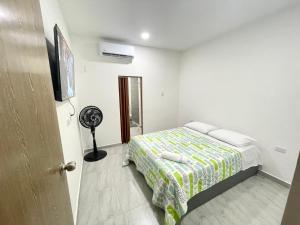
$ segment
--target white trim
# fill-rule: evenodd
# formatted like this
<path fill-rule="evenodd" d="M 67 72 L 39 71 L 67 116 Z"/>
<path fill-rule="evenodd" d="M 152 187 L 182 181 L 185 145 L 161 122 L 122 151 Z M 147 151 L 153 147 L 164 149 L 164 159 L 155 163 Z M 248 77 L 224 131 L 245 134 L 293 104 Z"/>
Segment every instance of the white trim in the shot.
<path fill-rule="evenodd" d="M 108 145 L 101 146 L 100 148 L 105 148 L 114 147 L 119 145 L 123 145 L 122 144 L 121 142 L 117 143 Z"/>
<path fill-rule="evenodd" d="M 113 144 L 106 145 L 100 146 L 98 146 L 98 148 L 103 149 L 113 147 L 120 145 L 122 145 L 122 143 L 117 143 Z M 83 151 L 84 153 L 85 154 L 90 152 L 93 151 L 93 148 L 89 148 L 91 149 L 86 149 Z"/>
<path fill-rule="evenodd" d="M 281 179 L 263 170 L 260 170 L 259 173 L 260 174 L 263 176 L 268 178 L 286 187 L 290 188 L 291 186 L 291 184 L 289 182 L 285 181 L 284 181 Z"/>

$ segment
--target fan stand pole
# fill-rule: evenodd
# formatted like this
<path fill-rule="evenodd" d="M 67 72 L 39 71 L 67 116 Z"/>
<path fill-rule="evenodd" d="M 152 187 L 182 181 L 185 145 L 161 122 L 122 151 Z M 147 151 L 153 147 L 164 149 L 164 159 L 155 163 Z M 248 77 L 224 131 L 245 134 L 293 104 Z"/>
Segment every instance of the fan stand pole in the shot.
<path fill-rule="evenodd" d="M 95 128 L 93 125 L 91 128 L 91 131 L 93 139 L 93 150 L 94 154 L 97 154 L 97 149 L 98 151 L 96 142 L 95 137 Z"/>
<path fill-rule="evenodd" d="M 105 157 L 106 157 L 107 153 L 107 152 L 102 150 L 98 150 L 95 137 L 95 128 L 93 125 L 91 128 L 91 131 L 93 139 L 93 151 L 89 153 L 84 156 L 85 161 L 90 162 L 97 161 Z"/>

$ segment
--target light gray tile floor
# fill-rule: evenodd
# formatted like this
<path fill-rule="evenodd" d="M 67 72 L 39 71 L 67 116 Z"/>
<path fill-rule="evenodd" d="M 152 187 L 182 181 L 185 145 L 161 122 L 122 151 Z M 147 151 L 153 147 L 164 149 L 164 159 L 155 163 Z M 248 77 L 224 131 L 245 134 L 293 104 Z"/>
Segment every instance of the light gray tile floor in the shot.
<path fill-rule="evenodd" d="M 124 168 L 122 164 L 124 152 L 127 147 L 126 144 L 107 148 L 108 155 L 105 159 L 92 163 L 85 162 L 83 166 L 83 170 L 79 203 L 77 225 L 163 225 L 164 212 L 160 209 L 152 204 L 152 190 L 148 187 L 144 178 L 136 169 L 134 163 Z M 265 177 L 259 175 L 250 178 L 189 213 L 182 220 L 181 225 L 279 225 L 282 217 L 289 189 Z"/>

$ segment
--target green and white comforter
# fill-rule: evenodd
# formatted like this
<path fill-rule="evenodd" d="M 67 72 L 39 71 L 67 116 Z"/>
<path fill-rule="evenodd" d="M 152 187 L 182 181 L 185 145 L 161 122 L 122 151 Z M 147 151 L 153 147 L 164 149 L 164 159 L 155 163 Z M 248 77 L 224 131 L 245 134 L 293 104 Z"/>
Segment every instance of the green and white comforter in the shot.
<path fill-rule="evenodd" d="M 165 210 L 165 225 L 174 225 L 187 211 L 187 204 L 188 200 L 198 193 L 207 189 L 219 182 L 237 173 L 241 170 L 241 154 L 237 149 L 213 140 L 186 128 L 177 128 L 138 136 L 131 139 L 129 146 L 129 160 L 134 161 L 138 170 L 144 175 L 147 183 L 153 190 L 153 194 L 152 203 Z M 160 152 L 167 151 L 181 154 L 190 160 L 191 164 L 184 164 L 160 158 Z"/>

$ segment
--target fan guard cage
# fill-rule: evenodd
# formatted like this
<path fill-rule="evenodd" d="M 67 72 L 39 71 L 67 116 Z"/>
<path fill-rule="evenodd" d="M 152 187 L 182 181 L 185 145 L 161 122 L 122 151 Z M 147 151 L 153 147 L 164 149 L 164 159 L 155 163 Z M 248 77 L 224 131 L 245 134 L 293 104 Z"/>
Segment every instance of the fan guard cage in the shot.
<path fill-rule="evenodd" d="M 98 107 L 94 106 L 88 106 L 81 110 L 79 117 L 79 120 L 82 126 L 83 126 L 86 128 L 90 128 L 94 127 L 94 128 L 100 125 L 103 119 L 103 114 L 101 110 Z"/>

